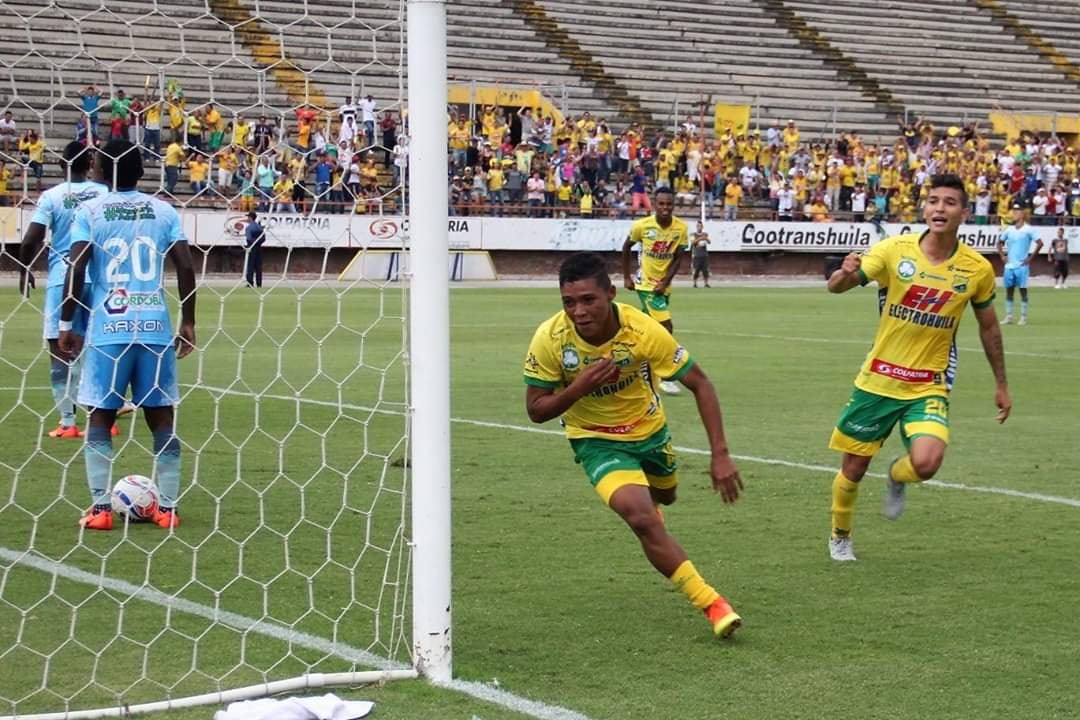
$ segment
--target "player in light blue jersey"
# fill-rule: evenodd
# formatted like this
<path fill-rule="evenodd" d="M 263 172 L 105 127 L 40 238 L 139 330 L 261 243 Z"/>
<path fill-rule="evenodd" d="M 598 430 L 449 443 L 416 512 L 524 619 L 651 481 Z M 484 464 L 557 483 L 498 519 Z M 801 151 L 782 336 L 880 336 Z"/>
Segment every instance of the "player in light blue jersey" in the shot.
<path fill-rule="evenodd" d="M 1025 223 L 1025 211 L 1021 204 L 1012 204 L 1013 224 L 1002 233 L 999 241 L 998 250 L 1004 265 L 1004 285 L 1006 289 L 1006 314 L 1001 323 L 1006 324 L 1013 322 L 1014 289 L 1019 287 L 1021 296 L 1021 310 L 1018 324 L 1023 325 L 1027 323 L 1028 307 L 1028 282 L 1030 262 L 1032 258 L 1036 257 L 1043 244 L 1034 229 Z M 1030 249 L 1034 242 L 1035 246 L 1034 252 Z"/>
<path fill-rule="evenodd" d="M 63 356 L 58 346 L 60 310 L 62 304 L 70 243 L 70 230 L 76 211 L 80 205 L 108 192 L 104 185 L 86 180 L 93 164 L 93 151 L 81 143 L 71 142 L 65 148 L 63 158 L 69 173 L 68 181 L 50 189 L 40 196 L 29 227 L 23 237 L 20 249 L 20 290 L 26 298 L 36 283 L 30 269 L 43 247 L 47 247 L 48 275 L 44 306 L 44 336 L 50 352 L 50 381 L 55 407 L 60 411 L 60 423 L 48 436 L 56 438 L 79 438 L 83 436 L 76 424 L 74 395 L 79 383 L 80 364 L 76 358 Z M 85 333 L 87 315 L 85 307 L 79 307 L 73 317 L 71 330 L 81 335 Z M 45 244 L 47 230 L 51 230 L 49 241 Z"/>
<path fill-rule="evenodd" d="M 67 276 L 68 291 L 62 309 L 59 344 L 62 351 L 76 355 L 83 350 L 83 339 L 72 330 L 87 271 L 91 282 L 90 312 L 85 340 L 85 364 L 77 400 L 91 409 L 84 453 L 93 506 L 79 523 L 86 529 L 107 530 L 113 528 L 110 495 L 113 449 L 110 431 L 129 385 L 134 403 L 141 408 L 153 436 L 154 471 L 160 491 L 160 505 L 153 519 L 163 529 L 180 525 L 176 510 L 180 481 L 180 443 L 174 431 L 174 405 L 179 401 L 175 358 L 187 356 L 195 346 L 195 276 L 189 247 L 177 213 L 169 204 L 135 189 L 143 172 L 141 155 L 128 140 L 112 140 L 102 149 L 102 176 L 115 190 L 84 204 L 76 215 L 71 238 L 71 263 Z M 163 282 L 165 257 L 173 260 L 181 303 L 181 320 L 177 335 L 173 333 Z"/>

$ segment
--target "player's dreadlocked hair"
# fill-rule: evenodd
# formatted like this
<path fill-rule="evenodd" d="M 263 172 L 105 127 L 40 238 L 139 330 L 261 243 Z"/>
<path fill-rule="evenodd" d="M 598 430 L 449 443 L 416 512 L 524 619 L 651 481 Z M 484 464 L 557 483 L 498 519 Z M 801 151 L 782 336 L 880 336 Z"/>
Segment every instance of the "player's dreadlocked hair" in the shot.
<path fill-rule="evenodd" d="M 612 285 L 604 260 L 598 254 L 589 252 L 578 252 L 565 259 L 560 267 L 559 276 L 560 287 L 568 283 L 593 278 L 600 288 L 606 290 Z"/>

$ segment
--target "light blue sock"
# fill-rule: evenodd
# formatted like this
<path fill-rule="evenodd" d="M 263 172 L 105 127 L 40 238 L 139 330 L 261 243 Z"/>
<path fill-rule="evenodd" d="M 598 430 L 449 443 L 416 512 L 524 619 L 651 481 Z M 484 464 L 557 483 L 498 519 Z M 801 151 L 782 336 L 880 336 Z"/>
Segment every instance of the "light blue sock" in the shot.
<path fill-rule="evenodd" d="M 54 399 L 54 405 L 61 414 L 61 426 L 66 427 L 72 427 L 75 423 L 74 406 L 69 389 L 72 379 L 68 364 L 62 360 L 55 358 L 51 358 L 50 369 L 50 377 L 52 394 Z"/>
<path fill-rule="evenodd" d="M 109 428 L 88 427 L 86 434 L 86 441 L 84 449 L 84 454 L 88 483 L 92 499 L 95 506 L 111 506 L 111 472 L 113 460 L 113 447 L 111 433 Z"/>
<path fill-rule="evenodd" d="M 1021 303 L 1021 317 L 1026 318 L 1028 313 L 1028 301 L 1024 299 Z"/>
<path fill-rule="evenodd" d="M 1005 304 L 1006 308 L 1006 316 L 1012 316 L 1013 312 L 1014 305 L 1014 301 L 1010 300 L 1006 300 Z"/>
<path fill-rule="evenodd" d="M 160 493 L 160 500 L 159 504 L 162 509 L 174 509 L 178 500 L 180 481 L 180 444 L 171 427 L 165 430 L 153 432 L 153 448 L 155 456 L 155 474 Z"/>

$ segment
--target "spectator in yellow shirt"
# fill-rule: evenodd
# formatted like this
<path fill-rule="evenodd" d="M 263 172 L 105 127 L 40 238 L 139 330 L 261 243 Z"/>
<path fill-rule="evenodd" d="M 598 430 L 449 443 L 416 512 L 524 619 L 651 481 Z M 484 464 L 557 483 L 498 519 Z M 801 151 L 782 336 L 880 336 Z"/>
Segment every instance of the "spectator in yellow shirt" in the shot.
<path fill-rule="evenodd" d="M 237 116 L 236 120 L 233 127 L 233 136 L 230 142 L 238 148 L 245 148 L 250 145 L 252 124 L 241 116 Z"/>
<path fill-rule="evenodd" d="M 840 183 L 840 209 L 846 212 L 851 211 L 851 201 L 857 179 L 857 170 L 854 165 L 852 157 L 848 156 L 844 161 L 844 164 L 838 168 Z"/>
<path fill-rule="evenodd" d="M 238 166 L 238 159 L 234 151 L 231 146 L 221 151 L 217 156 L 218 174 L 218 181 L 217 183 L 219 191 L 226 194 L 230 194 L 233 178 Z"/>
<path fill-rule="evenodd" d="M 207 132 L 212 132 L 223 129 L 222 122 L 222 117 L 220 113 L 212 103 L 207 103 L 204 113 L 204 121 Z"/>
<path fill-rule="evenodd" d="M 186 134 L 186 144 L 191 148 L 197 151 L 201 152 L 203 144 L 203 136 L 204 124 L 199 111 L 196 110 L 188 116 Z"/>
<path fill-rule="evenodd" d="M 800 133 L 794 120 L 789 120 L 787 126 L 782 134 L 785 147 L 790 154 L 795 153 L 798 149 L 800 137 Z"/>
<path fill-rule="evenodd" d="M 165 190 L 170 194 L 174 194 L 176 185 L 179 180 L 180 170 L 184 160 L 184 149 L 178 140 L 174 138 L 166 149 L 164 162 L 165 170 Z"/>
<path fill-rule="evenodd" d="M 160 158 L 161 152 L 161 128 L 163 103 L 159 100 L 148 100 L 144 114 L 144 134 L 143 138 L 144 158 L 148 160 L 152 157 Z"/>
<path fill-rule="evenodd" d="M 579 210 L 581 217 L 592 217 L 594 200 L 591 188 L 587 182 L 583 182 L 581 188 L 581 195 L 579 203 Z"/>
<path fill-rule="evenodd" d="M 284 212 L 295 213 L 296 209 L 292 201 L 292 196 L 294 185 L 292 178 L 287 174 L 282 174 L 273 186 L 273 192 L 275 200 L 274 207 L 274 212 Z"/>
<path fill-rule="evenodd" d="M 736 176 L 733 174 L 728 177 L 724 192 L 724 219 L 730 221 L 735 221 L 737 217 L 738 206 L 743 194 L 742 188 L 739 184 Z"/>
<path fill-rule="evenodd" d="M 11 170 L 6 167 L 6 163 L 0 160 L 0 206 L 7 206 L 11 204 L 8 199 L 8 184 L 13 176 Z"/>
<path fill-rule="evenodd" d="M 192 154 L 188 164 L 189 178 L 193 195 L 198 195 L 207 189 L 208 185 L 207 180 L 209 173 L 209 165 L 200 154 Z"/>
<path fill-rule="evenodd" d="M 825 202 L 823 196 L 817 194 L 811 204 L 809 210 L 810 217 L 813 222 L 828 222 L 831 220 L 828 207 Z"/>
<path fill-rule="evenodd" d="M 38 136 L 35 130 L 27 130 L 19 144 L 19 150 L 36 180 L 36 189 L 41 192 L 42 184 L 45 143 Z"/>

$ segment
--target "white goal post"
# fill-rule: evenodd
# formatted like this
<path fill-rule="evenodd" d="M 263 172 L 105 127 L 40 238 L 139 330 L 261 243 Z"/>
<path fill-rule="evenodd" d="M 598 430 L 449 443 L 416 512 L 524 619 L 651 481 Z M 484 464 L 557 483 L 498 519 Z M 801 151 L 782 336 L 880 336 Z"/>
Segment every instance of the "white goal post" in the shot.
<path fill-rule="evenodd" d="M 222 247 L 194 249 L 200 306 L 199 347 L 182 366 L 175 436 L 183 447 L 182 528 L 118 526 L 110 533 L 91 533 L 74 525 L 86 492 L 81 444 L 44 438 L 59 406 L 43 382 L 51 362 L 40 343 L 44 277 L 39 271 L 37 293 L 0 312 L 0 364 L 10 371 L 0 386 L 0 432 L 26 448 L 16 453 L 0 448 L 0 519 L 18 517 L 0 539 L 0 720 L 89 720 L 224 703 L 307 689 L 423 678 L 439 683 L 452 680 L 449 259 L 446 128 L 447 100 L 446 0 L 388 0 L 375 10 L 395 19 L 382 25 L 356 15 L 346 19 L 370 40 L 372 63 L 397 72 L 394 107 L 408 136 L 408 163 L 400 179 L 352 204 L 349 223 L 370 222 L 361 213 L 396 196 L 396 213 L 408 215 L 400 282 L 360 274 L 344 279 L 327 269 L 332 250 L 361 241 L 318 236 L 314 228 L 299 242 L 268 230 L 266 247 L 281 251 L 284 267 L 257 293 L 240 277 L 207 273 Z M 230 37 L 231 71 L 257 74 L 245 113 L 273 112 L 282 129 L 309 101 L 314 76 L 349 53 L 308 69 L 292 66 L 305 90 L 275 111 L 267 97 L 274 63 L 251 38 L 277 21 L 290 10 L 231 0 L 193 9 L 176 2 L 156 4 L 145 18 L 123 18 L 108 11 L 105 0 L 72 0 L 78 11 L 50 6 L 14 16 L 26 24 L 69 21 L 80 43 L 109 22 L 149 56 L 169 52 L 140 21 L 179 30 L 181 60 L 208 72 L 198 101 L 216 105 L 214 68 L 202 64 L 196 29 L 213 25 Z M 118 439 L 111 481 L 156 462 L 139 416 Z M 189 200 L 164 192 L 165 172 L 150 159 L 145 174 L 193 226 L 199 191 Z M 0 222 L 17 222 L 20 237 L 30 224 L 34 201 L 24 169 L 20 209 L 0 208 Z M 208 194 L 227 206 L 233 246 L 243 245 L 243 223 L 228 189 L 210 180 Z M 80 96 L 36 110 L 17 96 L 9 105 L 33 114 L 43 136 L 56 109 L 72 110 Z M 131 677 L 115 681 L 106 669 L 116 647 L 125 651 Z M 357 354 L 356 368 L 332 369 L 335 342 Z M 346 72 L 348 91 L 360 100 L 364 65 Z M 167 634 L 191 652 L 173 657 L 154 643 Z M 349 144 L 349 155 L 391 151 L 370 134 L 368 147 Z M 375 56 L 375 35 L 387 28 L 388 39 L 392 60 Z M 173 279 L 168 273 L 158 288 L 164 303 L 177 301 Z M 341 426 L 355 430 L 357 447 L 328 459 L 343 446 Z M 165 70 L 145 91 L 166 103 Z M 296 329 L 266 321 L 276 301 Z M 250 471 L 249 454 L 266 457 L 265 482 Z M 308 381 L 297 383 L 289 372 L 304 362 L 316 368 Z M 310 195 L 295 216 L 328 212 Z M 303 539 L 317 549 L 308 560 L 289 553 Z M 173 585 L 157 565 L 157 553 L 181 576 Z M 238 308 L 256 318 L 250 327 L 236 328 Z M 306 326 L 308 303 L 323 310 L 310 329 Z M 36 70 L 16 67 L 11 76 L 13 86 Z M 106 71 L 111 91 L 114 73 L 125 72 L 120 58 Z M 231 655 L 214 665 L 213 648 L 227 646 Z M 104 92 L 101 126 L 108 131 L 108 91 Z M 229 363 L 236 364 L 236 379 L 220 375 Z M 275 191 L 272 205 L 292 205 Z M 369 308 L 371 320 L 348 317 Z M 305 2 L 295 23 L 309 20 Z M 60 162 L 54 142 L 47 162 Z M 111 35 L 97 41 L 107 55 Z M 214 352 L 223 345 L 230 353 L 226 361 Z M 71 529 L 58 540 L 53 526 Z M 25 665 L 27 677 L 9 681 Z M 101 62 L 83 47 L 84 60 Z M 318 24 L 328 35 L 342 29 Z M 27 266 L 41 268 L 42 253 Z"/>

